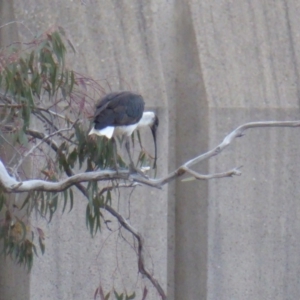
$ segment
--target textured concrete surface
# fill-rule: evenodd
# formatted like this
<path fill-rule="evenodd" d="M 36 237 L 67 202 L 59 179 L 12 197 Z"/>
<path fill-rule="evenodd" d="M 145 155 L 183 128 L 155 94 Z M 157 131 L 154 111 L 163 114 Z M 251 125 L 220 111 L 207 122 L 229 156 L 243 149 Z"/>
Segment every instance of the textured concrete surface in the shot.
<path fill-rule="evenodd" d="M 21 268 L 12 262 L 9 258 L 4 259 L 2 255 L 0 257 L 0 299 L 3 300 L 26 299 L 30 299 L 29 295 L 30 277 L 27 271 L 23 268 Z M 11 24 L 11 26 L 6 26 L 0 29 L 0 45 L 1 47 L 10 43 L 18 40 L 18 33 L 16 24 Z M 15 19 L 14 18 L 13 2 L 8 2 L 2 1 L 0 4 L 0 16 L 1 24 L 5 24 Z M 12 152 L 9 148 L 7 152 L 1 147 L 0 151 L 0 155 L 1 159 L 5 161 L 9 161 Z M 2 252 L 2 244 L 0 241 L 0 247 Z M 4 215 L 0 214 L 1 221 Z"/>
<path fill-rule="evenodd" d="M 188 159 L 218 144 L 226 134 L 242 123 L 250 121 L 299 119 L 300 6 L 296 0 L 286 1 L 195 1 L 85 1 L 87 5 L 81 5 L 79 1 L 54 1 L 42 3 L 34 0 L 13 1 L 13 15 L 25 25 L 18 27 L 20 39 L 26 39 L 38 31 L 44 30 L 54 24 L 63 26 L 69 33 L 77 49 L 77 54 L 69 59 L 74 68 L 100 80 L 105 78 L 113 89 L 129 89 L 143 93 L 149 106 L 156 108 L 160 116 L 159 143 L 160 168 L 159 175 L 163 175 Z M 237 140 L 222 154 L 195 168 L 202 173 L 220 172 L 243 165 L 241 177 L 202 182 L 174 183 L 160 191 L 143 188 L 132 196 L 125 194 L 118 202 L 120 209 L 145 236 L 148 254 L 147 261 L 168 292 L 168 299 L 207 299 L 211 300 L 270 299 L 300 299 L 299 276 L 300 271 L 299 170 L 299 129 L 257 129 L 249 131 L 243 138 Z M 30 278 L 30 299 L 92 299 L 94 290 L 100 282 L 109 290 L 113 286 L 131 291 L 146 284 L 150 291 L 149 300 L 158 298 L 145 279 L 137 278 L 135 258 L 130 247 L 116 234 L 105 231 L 92 241 L 84 225 L 85 204 L 78 196 L 76 209 L 69 215 L 57 216 L 54 222 L 47 226 L 47 253 L 38 259 Z M 126 274 L 119 272 L 123 268 Z"/>

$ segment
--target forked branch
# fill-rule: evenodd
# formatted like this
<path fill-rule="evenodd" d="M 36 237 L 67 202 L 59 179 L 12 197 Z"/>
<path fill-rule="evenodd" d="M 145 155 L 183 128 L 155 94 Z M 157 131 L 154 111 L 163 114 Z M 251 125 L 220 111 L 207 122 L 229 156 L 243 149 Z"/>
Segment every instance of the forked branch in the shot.
<path fill-rule="evenodd" d="M 186 173 L 192 174 L 195 179 L 206 180 L 214 178 L 229 177 L 236 175 L 241 175 L 241 172 L 236 168 L 227 172 L 207 175 L 199 174 L 191 169 L 192 166 L 208 159 L 222 152 L 226 147 L 230 145 L 235 138 L 243 136 L 244 132 L 248 129 L 252 128 L 275 127 L 300 127 L 300 121 L 270 121 L 268 122 L 253 122 L 242 125 L 237 128 L 225 137 L 223 141 L 217 146 L 209 151 L 194 158 L 188 161 L 176 170 L 164 177 L 157 179 L 143 177 L 138 174 L 131 174 L 127 171 L 120 171 L 106 170 L 81 173 L 73 175 L 60 181 L 56 182 L 35 179 L 23 181 L 18 181 L 10 175 L 0 159 L 0 184 L 6 193 L 14 193 L 34 191 L 59 192 L 79 183 L 93 181 L 118 180 L 127 180 L 157 188 L 159 188 L 181 176 Z M 31 133 L 37 137 L 43 135 L 33 130 L 28 130 L 29 135 Z M 51 144 L 52 148 L 56 146 Z"/>
<path fill-rule="evenodd" d="M 241 175 L 239 168 L 235 168 L 226 172 L 206 175 L 200 174 L 192 170 L 191 167 L 196 164 L 208 159 L 222 152 L 226 147 L 230 145 L 235 138 L 243 136 L 245 130 L 252 128 L 273 127 L 300 127 L 300 121 L 295 121 L 281 122 L 274 121 L 270 122 L 254 122 L 245 124 L 240 126 L 225 137 L 223 141 L 217 146 L 211 150 L 188 161 L 173 172 L 163 178 L 157 179 L 146 178 L 138 174 L 131 174 L 127 171 L 117 171 L 105 170 L 75 174 L 67 165 L 65 171 L 67 178 L 57 182 L 53 182 L 35 179 L 23 181 L 18 181 L 10 175 L 0 159 L 0 185 L 5 192 L 10 193 L 16 193 L 34 191 L 40 191 L 57 192 L 62 191 L 74 185 L 80 190 L 85 197 L 89 197 L 86 187 L 80 183 L 94 181 L 119 180 L 119 179 L 131 181 L 130 186 L 134 186 L 138 183 L 147 185 L 152 187 L 159 188 L 179 177 L 186 173 L 192 175 L 194 179 L 205 180 L 215 178 L 230 177 L 236 175 Z M 138 266 L 139 272 L 148 278 L 159 294 L 162 299 L 166 299 L 165 293 L 158 281 L 155 278 L 146 268 L 144 260 L 144 245 L 142 236 L 125 218 L 110 206 L 106 205 L 103 208 L 117 219 L 121 226 L 132 234 L 138 243 L 137 256 L 138 254 Z M 56 143 L 42 133 L 35 130 L 28 129 L 26 133 L 46 143 L 57 153 L 58 147 Z"/>

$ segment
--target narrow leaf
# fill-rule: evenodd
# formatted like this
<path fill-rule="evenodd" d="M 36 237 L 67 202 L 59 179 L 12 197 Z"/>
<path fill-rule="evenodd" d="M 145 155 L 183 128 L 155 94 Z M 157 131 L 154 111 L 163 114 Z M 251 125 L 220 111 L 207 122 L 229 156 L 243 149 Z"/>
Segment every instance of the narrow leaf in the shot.
<path fill-rule="evenodd" d="M 128 295 L 130 296 L 126 295 L 126 300 L 130 300 L 134 299 L 136 295 L 135 296 L 135 292 L 132 293 L 134 294 Z"/>
<path fill-rule="evenodd" d="M 39 237 L 39 244 L 42 254 L 46 253 L 45 252 L 45 246 L 42 239 Z"/>
<path fill-rule="evenodd" d="M 73 208 L 74 201 L 74 197 L 72 189 L 70 187 L 69 191 L 70 201 L 70 207 L 69 211 L 70 213 Z"/>
<path fill-rule="evenodd" d="M 69 191 L 65 190 L 63 192 L 64 203 L 62 213 L 64 213 L 67 203 L 68 197 L 68 192 Z"/>

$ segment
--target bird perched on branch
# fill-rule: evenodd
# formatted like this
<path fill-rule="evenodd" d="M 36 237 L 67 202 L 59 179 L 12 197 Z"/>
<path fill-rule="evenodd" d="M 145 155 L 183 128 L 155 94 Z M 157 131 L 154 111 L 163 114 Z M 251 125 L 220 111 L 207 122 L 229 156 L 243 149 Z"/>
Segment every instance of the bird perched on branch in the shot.
<path fill-rule="evenodd" d="M 150 126 L 154 141 L 155 155 L 153 168 L 156 168 L 157 153 L 156 136 L 156 131 L 159 123 L 158 118 L 154 112 L 144 112 L 144 106 L 145 104 L 142 96 L 128 91 L 116 92 L 108 94 L 100 100 L 96 106 L 96 110 L 93 118 L 94 125 L 89 134 L 89 135 L 94 134 L 101 136 L 105 136 L 109 139 L 113 139 L 114 143 L 114 157 L 116 166 L 117 168 L 116 155 L 116 147 L 114 139 L 114 136 L 123 135 L 126 137 L 126 141 L 125 145 L 130 161 L 130 169 L 133 171 L 137 171 L 132 160 L 129 147 L 129 138 L 133 132 L 135 130 L 142 127 Z"/>

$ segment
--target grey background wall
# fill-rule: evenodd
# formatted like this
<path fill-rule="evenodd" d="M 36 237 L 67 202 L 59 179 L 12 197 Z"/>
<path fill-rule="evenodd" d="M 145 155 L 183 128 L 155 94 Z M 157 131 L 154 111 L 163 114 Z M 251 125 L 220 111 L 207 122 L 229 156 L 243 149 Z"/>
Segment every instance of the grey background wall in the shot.
<path fill-rule="evenodd" d="M 106 79 L 114 89 L 130 89 L 142 93 L 147 101 L 148 106 L 156 109 L 160 118 L 159 139 L 159 176 L 164 175 L 186 160 L 216 145 L 230 131 L 244 122 L 262 120 L 290 120 L 299 119 L 300 84 L 299 79 L 300 41 L 299 36 L 300 25 L 298 1 L 171 1 L 85 1 L 86 5 L 81 5 L 80 1 L 15 1 L 1 5 L 1 25 L 14 19 L 23 22 L 0 28 L 1 43 L 12 42 L 11 37 L 25 40 L 53 25 L 61 25 L 68 31 L 77 49 L 77 54 L 69 59 L 72 67 L 99 80 Z M 300 131 L 296 129 L 259 129 L 250 131 L 219 156 L 197 167 L 198 171 L 205 173 L 219 172 L 243 165 L 241 177 L 203 182 L 173 183 L 161 191 L 152 191 L 147 188 L 138 189 L 131 198 L 126 194 L 119 201 L 120 210 L 128 217 L 130 200 L 130 222 L 145 235 L 148 254 L 147 260 L 154 273 L 167 291 L 169 299 L 209 299 L 213 300 L 266 299 L 299 299 L 300 247 L 299 150 Z M 2 263 L 0 282 L 0 299 L 92 299 L 94 290 L 100 282 L 109 290 L 113 285 L 130 291 L 146 285 L 150 292 L 148 299 L 157 299 L 157 295 L 146 280 L 137 276 L 136 261 L 131 249 L 118 235 L 104 231 L 102 235 L 91 240 L 84 224 L 85 203 L 78 196 L 76 209 L 69 215 L 59 216 L 49 225 L 43 224 L 47 233 L 47 253 L 38 259 L 31 274 L 19 276 L 18 270 Z M 125 251 L 111 251 L 117 246 Z"/>

